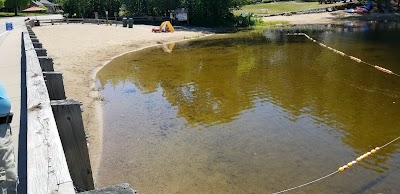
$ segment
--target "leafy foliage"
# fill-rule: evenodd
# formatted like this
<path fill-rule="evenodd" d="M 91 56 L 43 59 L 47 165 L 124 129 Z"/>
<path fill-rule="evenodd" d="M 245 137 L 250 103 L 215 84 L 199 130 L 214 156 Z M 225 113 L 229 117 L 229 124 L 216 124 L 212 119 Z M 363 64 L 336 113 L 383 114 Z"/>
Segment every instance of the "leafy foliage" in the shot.
<path fill-rule="evenodd" d="M 249 0 L 182 0 L 121 0 L 123 4 L 126 9 L 126 14 L 136 16 L 168 16 L 168 10 L 174 10 L 181 7 L 188 8 L 190 9 L 189 16 L 191 23 L 199 25 L 208 26 L 215 26 L 230 25 L 234 21 L 234 17 L 231 11 L 233 9 L 238 9 L 242 6 L 249 3 Z"/>
<path fill-rule="evenodd" d="M 56 2 L 61 5 L 63 6 L 64 12 L 70 15 L 76 14 L 78 18 L 79 17 L 92 17 L 94 16 L 94 12 L 98 12 L 99 16 L 103 17 L 107 14 L 104 12 L 108 11 L 109 12 L 109 16 L 114 16 L 114 12 L 119 12 L 119 8 L 121 7 L 121 1 L 119 0 L 57 0 Z"/>
<path fill-rule="evenodd" d="M 0 9 L 4 7 L 4 0 L 0 0 Z"/>
<path fill-rule="evenodd" d="M 15 7 L 16 3 L 16 1 L 14 0 L 4 0 L 4 7 L 7 8 L 11 9 Z M 17 7 L 19 7 L 24 8 L 28 6 L 30 2 L 30 0 L 18 0 L 17 3 Z"/>
<path fill-rule="evenodd" d="M 64 13 L 68 13 L 71 15 L 76 13 L 78 17 L 93 17 L 95 12 L 99 12 L 99 16 L 104 16 L 106 9 L 112 17 L 114 12 L 119 12 L 119 8 L 122 7 L 121 13 L 128 16 L 169 16 L 169 10 L 174 10 L 177 8 L 190 8 L 189 17 L 192 24 L 207 26 L 217 26 L 230 25 L 236 21 L 232 13 L 232 10 L 240 9 L 244 5 L 249 3 L 249 0 L 57 0 L 55 1 L 64 6 Z"/>

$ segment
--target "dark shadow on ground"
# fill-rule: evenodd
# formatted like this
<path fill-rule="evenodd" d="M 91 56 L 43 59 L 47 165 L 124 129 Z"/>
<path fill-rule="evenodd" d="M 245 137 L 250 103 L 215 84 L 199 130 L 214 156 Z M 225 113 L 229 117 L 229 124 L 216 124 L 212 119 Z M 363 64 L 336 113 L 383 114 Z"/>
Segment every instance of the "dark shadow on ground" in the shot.
<path fill-rule="evenodd" d="M 400 14 L 398 13 L 372 13 L 370 14 L 362 14 L 364 15 L 355 14 L 350 16 L 346 16 L 341 18 L 337 18 L 337 20 L 342 21 L 385 21 L 392 22 L 396 21 L 396 22 L 400 21 Z"/>

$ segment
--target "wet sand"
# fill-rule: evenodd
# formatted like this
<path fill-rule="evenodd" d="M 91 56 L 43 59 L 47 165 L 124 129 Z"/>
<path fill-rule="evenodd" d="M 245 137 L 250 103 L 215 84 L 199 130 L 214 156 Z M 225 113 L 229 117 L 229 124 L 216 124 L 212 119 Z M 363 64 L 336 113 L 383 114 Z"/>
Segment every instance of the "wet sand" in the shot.
<path fill-rule="evenodd" d="M 67 98 L 72 99 L 77 99 L 83 102 L 83 119 L 87 136 L 88 134 L 89 151 L 95 184 L 101 157 L 103 136 L 102 138 L 102 99 L 98 97 L 98 92 L 102 88 L 96 88 L 95 77 L 98 70 L 99 70 L 117 55 L 168 42 L 197 38 L 205 36 L 208 32 L 178 30 L 173 33 L 152 33 L 151 30 L 155 26 L 135 25 L 133 29 L 123 28 L 122 27 L 87 24 L 63 24 L 61 25 L 34 27 L 33 29 L 45 49 L 47 49 L 48 56 L 53 58 L 55 71 L 59 71 L 63 73 L 64 77 L 64 82 Z"/>

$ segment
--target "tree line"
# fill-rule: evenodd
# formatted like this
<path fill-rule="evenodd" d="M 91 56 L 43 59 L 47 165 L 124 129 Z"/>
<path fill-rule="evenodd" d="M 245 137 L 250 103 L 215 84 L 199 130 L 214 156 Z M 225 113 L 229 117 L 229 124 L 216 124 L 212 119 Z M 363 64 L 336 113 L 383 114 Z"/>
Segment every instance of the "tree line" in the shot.
<path fill-rule="evenodd" d="M 17 7 L 24 8 L 28 6 L 30 2 L 30 0 L 0 0 L 0 8 L 8 8 L 6 9 L 14 10 L 16 6 Z"/>
<path fill-rule="evenodd" d="M 78 17 L 94 17 L 94 12 L 98 12 L 100 16 L 105 16 L 105 11 L 109 11 L 109 16 L 114 16 L 114 13 L 122 13 L 118 16 L 169 16 L 169 11 L 178 8 L 189 8 L 189 17 L 192 24 L 207 26 L 215 26 L 228 25 L 234 23 L 235 19 L 234 15 L 232 13 L 232 9 L 238 9 L 242 6 L 249 3 L 249 0 L 57 0 L 56 2 L 63 6 L 64 12 L 70 15 L 74 14 Z"/>

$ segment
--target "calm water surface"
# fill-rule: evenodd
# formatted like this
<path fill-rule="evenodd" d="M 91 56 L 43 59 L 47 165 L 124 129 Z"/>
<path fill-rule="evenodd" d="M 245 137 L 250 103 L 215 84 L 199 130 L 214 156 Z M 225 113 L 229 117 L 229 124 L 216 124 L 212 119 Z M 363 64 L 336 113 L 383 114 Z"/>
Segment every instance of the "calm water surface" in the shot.
<path fill-rule="evenodd" d="M 100 93 L 104 99 L 104 145 L 98 180 L 101 186 L 127 182 L 141 193 L 271 193 L 304 183 L 327 174 L 375 147 L 380 146 L 400 135 L 400 77 L 386 74 L 341 56 L 323 48 L 303 37 L 288 37 L 276 30 L 266 30 L 261 32 L 248 32 L 214 37 L 188 42 L 147 49 L 117 58 L 98 73 L 98 86 L 105 89 Z M 370 63 L 388 68 L 400 74 L 400 25 L 391 23 L 382 24 L 376 23 L 354 27 L 332 27 L 325 30 L 318 27 L 299 28 L 317 40 Z M 299 190 L 293 193 L 398 193 L 400 189 L 400 142 L 396 142 L 346 172 Z"/>

